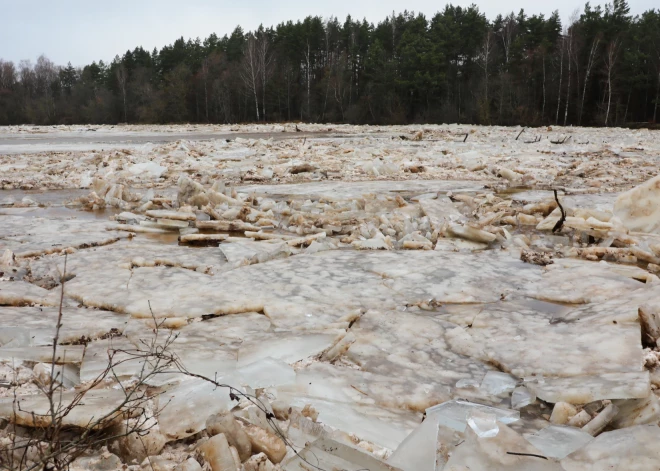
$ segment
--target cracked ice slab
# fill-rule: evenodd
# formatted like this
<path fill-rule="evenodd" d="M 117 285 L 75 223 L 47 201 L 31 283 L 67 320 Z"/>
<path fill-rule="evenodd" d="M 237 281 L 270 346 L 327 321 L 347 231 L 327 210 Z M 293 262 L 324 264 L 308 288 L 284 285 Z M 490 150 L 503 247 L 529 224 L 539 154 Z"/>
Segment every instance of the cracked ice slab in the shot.
<path fill-rule="evenodd" d="M 60 293 L 48 290 L 24 281 L 4 281 L 0 280 L 0 306 L 23 306 L 31 304 L 38 304 L 44 306 L 55 306 L 59 305 L 60 297 Z"/>
<path fill-rule="evenodd" d="M 597 471 L 613 469 L 619 469 L 629 471 L 650 471 L 656 469 L 660 460 L 660 449 L 657 445 L 660 438 L 660 428 L 656 425 L 640 425 L 624 429 L 611 431 L 603 433 L 582 448 L 569 455 L 560 462 L 565 471 Z"/>
<path fill-rule="evenodd" d="M 498 252 L 478 255 L 437 252 L 418 252 L 366 253 L 339 250 L 297 256 L 244 267 L 213 276 L 175 267 L 142 267 L 131 270 L 110 264 L 94 252 L 81 252 L 72 254 L 71 272 L 77 276 L 66 285 L 68 294 L 86 305 L 127 313 L 137 317 L 150 317 L 149 299 L 156 317 L 198 317 L 205 314 L 225 314 L 263 310 L 276 326 L 283 328 L 311 327 L 333 323 L 352 310 L 364 308 L 389 308 L 430 299 L 452 303 L 493 302 L 516 285 L 540 278 L 540 269 Z"/>
<path fill-rule="evenodd" d="M 110 233 L 105 230 L 107 224 L 102 221 L 78 220 L 72 219 L 68 220 L 49 218 L 28 218 L 17 216 L 3 216 L 3 223 L 0 229 L 0 245 L 13 251 L 17 257 L 31 257 L 58 252 L 71 248 L 77 249 L 107 245 L 128 237 L 128 234 Z"/>
<path fill-rule="evenodd" d="M 68 307 L 63 309 L 62 324 L 59 334 L 60 343 L 70 343 L 78 341 L 82 338 L 93 339 L 103 336 L 114 330 L 120 334 L 124 329 L 129 317 L 106 311 L 92 310 Z M 29 343 L 20 346 L 27 346 L 52 345 L 58 314 L 58 308 L 12 307 L 5 307 L 0 309 L 0 334 L 7 329 L 17 328 L 26 334 Z"/>
<path fill-rule="evenodd" d="M 423 181 L 378 181 L 356 182 L 321 182 L 294 184 L 241 186 L 236 189 L 240 192 L 262 194 L 273 196 L 286 196 L 324 198 L 331 200 L 355 199 L 369 193 L 391 193 L 404 192 L 416 194 L 421 194 L 433 192 L 462 191 L 476 191 L 483 188 L 485 181 L 435 180 L 425 180 Z"/>
<path fill-rule="evenodd" d="M 78 402 L 77 393 L 69 392 L 55 395 L 55 406 L 65 408 L 75 401 L 76 405 L 66 414 L 62 414 L 62 425 L 84 428 L 103 428 L 114 423 L 119 416 L 117 409 L 127 397 L 121 390 L 109 389 L 87 391 L 84 396 L 84 400 Z M 19 425 L 34 427 L 45 427 L 50 423 L 49 402 L 44 394 L 40 393 L 35 395 L 21 396 L 15 398 L 0 398 L 0 417 L 6 418 Z"/>

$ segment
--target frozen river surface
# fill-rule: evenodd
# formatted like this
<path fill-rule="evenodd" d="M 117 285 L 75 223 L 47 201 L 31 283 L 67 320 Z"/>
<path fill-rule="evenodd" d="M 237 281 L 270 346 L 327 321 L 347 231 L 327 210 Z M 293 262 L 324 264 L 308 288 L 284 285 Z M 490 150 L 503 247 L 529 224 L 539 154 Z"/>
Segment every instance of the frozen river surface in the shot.
<path fill-rule="evenodd" d="M 40 447 L 39 427 L 52 422 L 46 391 L 54 370 L 57 396 L 66 406 L 81 393 L 86 399 L 56 421 L 80 435 L 85 428 L 112 430 L 120 416 L 135 427 L 136 435 L 92 444 L 92 454 L 71 456 L 73 470 L 115 465 L 119 469 L 197 469 L 192 462 L 222 470 L 319 469 L 430 471 L 453 470 L 557 470 L 658 469 L 660 355 L 656 342 L 660 336 L 660 133 L 646 130 L 550 128 L 521 129 L 459 126 L 362 127 L 289 124 L 268 126 L 20 127 L 0 129 L 0 420 L 0 457 L 16 456 L 18 442 Z M 131 391 L 140 391 L 140 407 L 130 409 L 124 398 Z M 149 424 L 140 447 L 132 445 L 141 423 Z M 40 458 L 36 452 L 14 467 L 26 469 Z M 52 349 L 60 306 L 63 324 Z M 236 388 L 217 387 L 210 380 Z"/>

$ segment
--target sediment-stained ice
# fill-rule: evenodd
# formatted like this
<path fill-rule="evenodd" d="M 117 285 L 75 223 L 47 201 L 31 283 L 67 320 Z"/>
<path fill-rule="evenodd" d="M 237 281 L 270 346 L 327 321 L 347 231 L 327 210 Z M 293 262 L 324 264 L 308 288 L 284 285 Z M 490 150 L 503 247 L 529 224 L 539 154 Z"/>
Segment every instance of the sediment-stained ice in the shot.
<path fill-rule="evenodd" d="M 4 192 L 0 200 L 0 417 L 32 427 L 30 411 L 44 411 L 37 385 L 47 382 L 62 282 L 65 296 L 58 350 L 71 352 L 57 362 L 81 377 L 64 385 L 79 390 L 107 373 L 108 353 L 116 360 L 115 368 L 69 425 L 79 425 L 120 397 L 117 393 L 153 370 L 141 356 L 164 347 L 178 361 L 139 387 L 153 401 L 154 423 L 168 444 L 153 462 L 171 467 L 185 461 L 180 438 L 198 447 L 209 414 L 232 414 L 241 425 L 265 436 L 283 434 L 305 454 L 323 454 L 323 463 L 345 469 L 400 469 L 404 471 L 606 469 L 618 456 L 627 469 L 652 469 L 659 460 L 651 448 L 658 419 L 658 400 L 651 387 L 658 382 L 660 356 L 653 327 L 639 320 L 654 319 L 660 283 L 660 240 L 653 225 L 654 195 L 648 169 L 657 166 L 658 141 L 652 131 L 548 127 L 528 130 L 540 139 L 516 140 L 511 128 L 451 125 L 375 127 L 300 125 L 303 135 L 284 125 L 191 126 L 97 128 L 98 136 L 112 140 L 128 134 L 157 143 L 126 143 L 126 153 L 109 143 L 62 144 L 62 152 L 31 153 L 28 145 L 13 145 L 0 156 Z M 28 136 L 58 140 L 85 131 L 60 125 L 53 128 L 11 127 L 0 135 Z M 202 375 L 257 396 L 263 409 L 241 396 L 203 380 Z M 14 418 L 6 399 L 17 391 L 25 414 Z M 253 452 L 249 464 L 269 470 L 268 455 Z M 290 449 L 283 470 L 306 464 Z M 199 141 L 193 136 L 203 132 L 228 133 L 228 137 Z M 561 418 L 551 411 L 566 411 L 560 421 L 585 430 L 549 424 Z M 240 132 L 273 132 L 267 140 L 258 134 L 240 137 Z M 558 134 L 574 136 L 556 145 Z M 560 203 L 567 216 L 560 228 Z"/>

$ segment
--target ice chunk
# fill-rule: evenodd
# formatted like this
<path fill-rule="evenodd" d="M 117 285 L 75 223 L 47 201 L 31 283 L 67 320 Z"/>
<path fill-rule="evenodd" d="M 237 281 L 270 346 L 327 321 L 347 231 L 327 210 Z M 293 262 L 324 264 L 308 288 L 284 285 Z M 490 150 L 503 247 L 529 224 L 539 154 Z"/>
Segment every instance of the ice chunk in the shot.
<path fill-rule="evenodd" d="M 478 409 L 473 409 L 468 416 L 467 422 L 471 429 L 476 433 L 478 437 L 485 438 L 491 438 L 497 436 L 500 427 L 497 424 L 497 416 L 494 414 L 482 411 Z"/>
<path fill-rule="evenodd" d="M 519 409 L 524 407 L 535 402 L 536 400 L 536 396 L 524 386 L 519 386 L 514 389 L 511 396 L 511 406 L 515 409 Z"/>
<path fill-rule="evenodd" d="M 166 219 L 184 221 L 195 221 L 196 217 L 195 213 L 183 211 L 163 210 L 149 210 L 145 212 L 147 216 L 157 219 Z"/>
<path fill-rule="evenodd" d="M 582 430 L 594 436 L 598 435 L 615 417 L 618 413 L 618 408 L 613 404 L 609 404 L 595 417 L 582 428 Z"/>
<path fill-rule="evenodd" d="M 550 422 L 554 424 L 564 425 L 568 423 L 570 419 L 577 414 L 577 410 L 572 404 L 565 402 L 557 402 L 554 406 L 550 418 Z"/>
<path fill-rule="evenodd" d="M 496 437 L 481 438 L 469 429 L 465 441 L 453 451 L 444 469 L 454 471 L 482 470 L 487 471 L 562 471 L 561 466 L 555 461 L 547 458 L 520 435 L 504 425 L 499 425 L 500 430 Z"/>
<path fill-rule="evenodd" d="M 642 425 L 603 433 L 580 449 L 574 452 L 562 460 L 561 464 L 566 471 L 594 471 L 619 469 L 624 470 L 647 471 L 655 470 L 660 462 L 660 448 L 657 444 L 660 440 L 660 428 L 656 425 Z"/>
<path fill-rule="evenodd" d="M 489 243 L 494 241 L 497 237 L 495 234 L 475 228 L 471 226 L 465 225 L 453 224 L 448 227 L 448 232 L 453 236 L 462 238 L 470 241 L 482 243 Z"/>
<path fill-rule="evenodd" d="M 281 337 L 255 342 L 247 342 L 240 347 L 238 358 L 239 367 L 248 365 L 262 359 L 269 358 L 280 360 L 287 363 L 293 363 L 317 354 L 330 347 L 335 339 L 335 335 L 331 334 L 284 335 Z"/>
<path fill-rule="evenodd" d="M 271 357 L 268 357 L 242 367 L 237 372 L 244 384 L 254 389 L 264 388 L 289 384 L 296 383 L 296 374 L 292 367 L 283 361 L 275 359 Z"/>
<path fill-rule="evenodd" d="M 221 433 L 212 437 L 203 443 L 199 448 L 200 451 L 204 457 L 205 461 L 209 463 L 212 470 L 215 471 L 236 471 L 237 467 L 235 462 L 229 445 L 226 436 Z"/>
<path fill-rule="evenodd" d="M 128 168 L 128 171 L 134 175 L 146 174 L 147 175 L 154 178 L 158 178 L 169 169 L 166 167 L 161 166 L 154 162 L 145 162 L 141 163 L 135 164 Z"/>
<path fill-rule="evenodd" d="M 120 415 L 121 404 L 127 399 L 125 393 L 119 389 L 88 390 L 82 399 L 78 396 L 78 392 L 67 392 L 55 395 L 55 406 L 63 410 L 75 401 L 77 406 L 71 408 L 69 413 L 63 415 L 62 425 L 86 428 L 90 427 L 99 428 L 111 425 Z M 40 394 L 5 398 L 0 398 L 0 417 L 9 419 L 19 425 L 45 427 L 50 423 L 50 404 L 45 394 Z"/>
<path fill-rule="evenodd" d="M 389 465 L 368 454 L 363 451 L 328 438 L 321 438 L 306 446 L 299 454 L 286 461 L 282 466 L 283 470 L 288 471 L 306 471 L 310 470 L 309 463 L 313 463 L 313 468 L 327 470 L 358 471 L 396 471 L 399 469 Z"/>
<path fill-rule="evenodd" d="M 437 405 L 426 410 L 427 417 L 438 416 L 438 420 L 440 424 L 461 432 L 464 432 L 467 426 L 467 421 L 472 410 L 477 409 L 485 413 L 493 414 L 499 422 L 506 424 L 513 423 L 520 419 L 520 414 L 518 411 L 501 409 L 461 400 L 453 400 Z"/>
<path fill-rule="evenodd" d="M 638 425 L 656 423 L 660 422 L 660 402 L 655 394 L 652 393 L 647 399 L 616 400 L 612 403 L 617 407 L 619 411 L 612 423 L 613 428 L 623 428 Z"/>
<path fill-rule="evenodd" d="M 387 409 L 383 407 L 326 400 L 314 397 L 306 397 L 302 394 L 292 398 L 287 398 L 291 406 L 302 408 L 308 404 L 312 405 L 319 414 L 318 421 L 333 428 L 346 431 L 361 439 L 385 448 L 396 449 L 400 444 L 419 422 L 419 416 L 409 411 Z"/>
<path fill-rule="evenodd" d="M 591 441 L 594 438 L 589 434 L 577 428 L 565 426 L 550 425 L 542 430 L 533 434 L 525 435 L 527 440 L 546 456 L 551 458 L 562 459 L 574 451 L 579 449 Z"/>
<path fill-rule="evenodd" d="M 632 399 L 647 398 L 650 393 L 650 380 L 648 371 L 641 372 L 603 373 L 596 376 L 578 376 L 562 378 L 546 378 L 544 383 L 528 383 L 527 387 L 535 393 L 537 397 L 545 401 L 553 403 L 564 401 L 575 404 L 583 404 L 603 399 Z"/>
<path fill-rule="evenodd" d="M 493 371 L 489 371 L 485 376 L 481 384 L 481 389 L 490 394 L 495 396 L 513 391 L 518 381 L 517 378 L 506 373 L 497 372 Z"/>
<path fill-rule="evenodd" d="M 440 231 L 447 224 L 465 220 L 465 218 L 456 208 L 450 199 L 445 196 L 438 196 L 437 199 L 420 199 L 419 203 L 424 214 L 429 218 L 432 229 Z"/>
<path fill-rule="evenodd" d="M 469 378 L 464 378 L 458 381 L 457 381 L 455 386 L 460 389 L 465 388 L 478 388 L 480 384 L 477 380 Z"/>
<path fill-rule="evenodd" d="M 163 434 L 170 440 L 176 440 L 193 435 L 206 428 L 206 418 L 213 414 L 228 412 L 232 407 L 229 388 L 217 387 L 212 383 L 198 379 L 193 379 L 184 382 L 158 396 L 158 406 L 161 411 L 158 417 L 159 425 Z M 223 384 L 236 381 L 230 378 L 220 378 L 216 381 Z"/>
<path fill-rule="evenodd" d="M 397 466 L 406 471 L 432 471 L 441 470 L 446 462 L 446 454 L 462 440 L 462 434 L 438 423 L 439 415 L 427 418 L 403 441 L 387 461 L 390 465 Z"/>
<path fill-rule="evenodd" d="M 619 195 L 614 206 L 614 213 L 621 221 L 628 230 L 635 231 L 653 233 L 660 233 L 660 174 L 644 183 L 630 190 Z"/>

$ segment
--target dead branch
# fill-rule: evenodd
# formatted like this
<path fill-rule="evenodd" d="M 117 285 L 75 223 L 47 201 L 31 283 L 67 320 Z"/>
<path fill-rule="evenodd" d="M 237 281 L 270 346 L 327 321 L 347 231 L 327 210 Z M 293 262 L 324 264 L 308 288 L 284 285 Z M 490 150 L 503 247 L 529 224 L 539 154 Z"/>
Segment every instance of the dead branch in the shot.
<path fill-rule="evenodd" d="M 566 215 L 565 211 L 563 207 L 559 201 L 557 191 L 555 188 L 553 191 L 555 200 L 559 208 L 561 213 L 561 217 L 560 218 L 555 225 L 552 230 L 553 234 L 554 233 L 558 231 L 561 230 L 566 219 Z"/>

